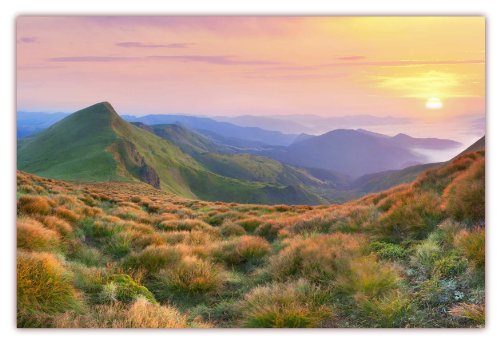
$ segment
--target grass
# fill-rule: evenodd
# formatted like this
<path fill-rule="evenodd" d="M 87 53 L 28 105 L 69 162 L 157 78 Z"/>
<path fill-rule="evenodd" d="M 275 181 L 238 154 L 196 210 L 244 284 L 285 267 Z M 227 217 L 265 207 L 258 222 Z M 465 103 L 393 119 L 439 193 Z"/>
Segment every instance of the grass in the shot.
<path fill-rule="evenodd" d="M 71 276 L 61 263 L 57 260 L 55 256 L 49 253 L 27 252 L 20 250 L 17 256 L 17 304 L 18 326 L 22 327 L 37 326 L 36 319 L 38 314 L 48 314 L 59 313 L 80 307 L 80 301 L 77 290 L 73 286 L 72 280 Z"/>
<path fill-rule="evenodd" d="M 305 328 L 320 327 L 323 321 L 333 316 L 333 310 L 324 304 L 325 296 L 318 288 L 303 280 L 299 280 L 294 282 L 282 284 L 278 283 L 255 288 L 243 298 L 238 307 L 241 314 L 240 322 L 242 327 L 259 328 Z"/>
<path fill-rule="evenodd" d="M 469 152 L 449 163 L 421 174 L 415 182 L 361 198 L 342 205 L 251 205 L 188 199 L 137 182 L 117 182 L 75 183 L 48 179 L 18 171 L 18 195 L 17 246 L 18 327 L 411 327 L 482 327 L 485 322 L 485 246 L 483 168 L 484 152 Z"/>

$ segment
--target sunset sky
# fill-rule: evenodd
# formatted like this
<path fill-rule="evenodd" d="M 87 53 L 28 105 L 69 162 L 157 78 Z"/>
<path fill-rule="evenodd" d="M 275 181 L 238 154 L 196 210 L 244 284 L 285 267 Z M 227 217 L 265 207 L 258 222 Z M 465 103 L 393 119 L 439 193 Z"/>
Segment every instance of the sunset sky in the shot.
<path fill-rule="evenodd" d="M 178 113 L 233 116 L 245 114 L 262 115 L 311 114 L 323 116 L 338 116 L 360 114 L 446 120 L 467 115 L 483 115 L 485 111 L 485 21 L 483 17 L 18 17 L 17 22 L 17 110 L 34 111 L 61 111 L 70 112 L 103 100 L 109 101 L 121 114 Z"/>

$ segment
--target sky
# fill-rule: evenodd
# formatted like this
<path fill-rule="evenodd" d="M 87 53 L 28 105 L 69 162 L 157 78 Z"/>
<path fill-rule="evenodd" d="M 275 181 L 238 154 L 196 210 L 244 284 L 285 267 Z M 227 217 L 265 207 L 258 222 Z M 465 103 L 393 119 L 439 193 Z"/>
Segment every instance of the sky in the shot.
<path fill-rule="evenodd" d="M 120 114 L 181 113 L 215 116 L 312 114 L 322 116 L 366 115 L 404 117 L 427 123 L 445 123 L 465 117 L 485 117 L 485 17 L 176 17 L 38 17 L 22 16 L 17 18 L 17 109 L 27 111 L 55 111 L 72 112 L 100 101 L 109 101 Z"/>

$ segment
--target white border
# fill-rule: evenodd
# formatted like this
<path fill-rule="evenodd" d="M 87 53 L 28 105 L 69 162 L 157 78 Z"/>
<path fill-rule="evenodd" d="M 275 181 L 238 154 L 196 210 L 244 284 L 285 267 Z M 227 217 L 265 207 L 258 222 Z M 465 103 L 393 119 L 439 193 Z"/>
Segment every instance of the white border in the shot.
<path fill-rule="evenodd" d="M 500 243 L 500 223 L 493 195 L 498 195 L 500 173 L 498 161 L 499 125 L 499 97 L 493 95 L 499 92 L 497 65 L 499 58 L 500 14 L 496 7 L 497 0 L 456 0 L 452 1 L 426 0 L 352 0 L 348 1 L 290 0 L 283 1 L 260 0 L 239 1 L 231 0 L 184 0 L 180 1 L 128 0 L 111 1 L 95 0 L 78 1 L 34 0 L 23 0 L 11 1 L 5 0 L 1 2 L 0 19 L 0 68 L 1 121 L 0 146 L 5 154 L 0 170 L 1 200 L 0 204 L 2 223 L 0 234 L 2 245 L 0 250 L 2 267 L 0 286 L 3 299 L 0 315 L 0 336 L 3 342 L 86 342 L 90 340 L 115 339 L 120 342 L 133 342 L 143 338 L 147 340 L 172 340 L 206 342 L 254 342 L 258 340 L 276 339 L 299 342 L 309 339 L 316 341 L 333 341 L 358 340 L 373 343 L 438 341 L 467 342 L 474 340 L 478 342 L 497 340 L 500 336 L 499 307 L 499 291 L 500 251 L 497 247 Z M 127 14 L 131 15 L 146 14 L 210 14 L 345 15 L 485 15 L 487 22 L 487 104 L 488 117 L 487 158 L 487 306 L 488 311 L 486 329 L 435 329 L 373 330 L 367 329 L 349 330 L 345 329 L 289 330 L 183 330 L 21 330 L 15 329 L 15 196 L 15 34 L 15 17 L 21 14 L 79 14 Z"/>

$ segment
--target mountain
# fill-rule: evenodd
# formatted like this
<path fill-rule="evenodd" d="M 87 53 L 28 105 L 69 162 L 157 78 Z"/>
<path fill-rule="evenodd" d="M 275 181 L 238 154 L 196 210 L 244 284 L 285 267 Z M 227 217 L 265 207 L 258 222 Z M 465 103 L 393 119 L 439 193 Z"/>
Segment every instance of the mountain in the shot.
<path fill-rule="evenodd" d="M 405 134 L 401 133 L 391 138 L 389 138 L 398 144 L 408 147 L 412 148 L 431 149 L 438 150 L 456 148 L 461 146 L 461 144 L 455 141 L 446 139 L 430 138 L 415 138 Z"/>
<path fill-rule="evenodd" d="M 182 151 L 191 156 L 208 170 L 219 175 L 241 180 L 283 185 L 305 190 L 320 196 L 327 194 L 324 190 L 336 188 L 336 183 L 331 181 L 334 177 L 330 174 L 328 180 L 322 180 L 312 175 L 309 171 L 284 164 L 266 157 L 245 153 L 238 153 L 238 150 L 230 146 L 222 145 L 198 133 L 176 124 L 166 124 L 149 126 L 142 123 L 134 123 L 135 125 L 151 132 L 162 138 L 167 140 L 179 147 Z"/>
<path fill-rule="evenodd" d="M 292 144 L 287 147 L 278 147 L 272 150 L 267 150 L 261 153 L 267 156 L 286 163 L 302 167 L 326 169 L 348 175 L 353 178 L 366 174 L 387 170 L 403 168 L 409 164 L 418 164 L 426 161 L 424 157 L 397 143 L 388 138 L 381 138 L 361 131 L 339 129 Z"/>
<path fill-rule="evenodd" d="M 390 116 L 383 117 L 368 115 L 330 116 L 327 117 L 309 114 L 296 114 L 294 115 L 269 115 L 263 116 L 249 115 L 245 115 L 233 117 L 223 116 L 213 117 L 217 120 L 246 127 L 259 127 L 267 130 L 271 130 L 294 134 L 306 133 L 307 134 L 322 134 L 335 129 L 353 129 L 361 127 L 403 125 L 411 123 L 411 119 L 407 118 L 390 117 Z"/>
<path fill-rule="evenodd" d="M 243 127 L 229 123 L 217 121 L 212 119 L 185 115 L 148 115 L 140 117 L 126 115 L 122 117 L 129 122 L 141 122 L 147 125 L 170 124 L 180 124 L 194 130 L 199 130 L 210 131 L 223 137 L 234 138 L 263 143 L 269 145 L 287 146 L 293 142 L 297 135 L 295 134 L 286 134 L 276 131 L 271 131 L 256 127 Z"/>
<path fill-rule="evenodd" d="M 63 113 L 59 112 L 55 113 L 35 112 L 29 112 L 17 111 L 16 125 L 17 137 L 20 138 L 26 137 L 37 133 L 47 128 L 68 115 L 68 113 Z"/>
<path fill-rule="evenodd" d="M 227 177 L 213 173 L 172 143 L 125 121 L 118 115 L 109 103 L 102 102 L 74 113 L 35 136 L 21 140 L 18 145 L 17 158 L 18 169 L 46 177 L 86 182 L 103 181 L 141 181 L 170 192 L 187 197 L 211 200 L 234 201 L 250 203 L 284 203 L 295 204 L 300 203 L 311 204 L 323 202 L 321 198 L 304 189 L 290 186 L 260 182 L 251 182 Z"/>

